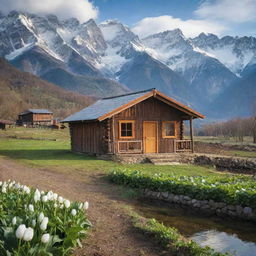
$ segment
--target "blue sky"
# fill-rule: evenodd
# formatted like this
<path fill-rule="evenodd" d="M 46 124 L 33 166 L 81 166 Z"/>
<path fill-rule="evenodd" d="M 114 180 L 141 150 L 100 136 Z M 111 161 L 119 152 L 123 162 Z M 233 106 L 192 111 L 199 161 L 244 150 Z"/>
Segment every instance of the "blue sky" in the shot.
<path fill-rule="evenodd" d="M 185 19 L 191 18 L 192 13 L 198 6 L 200 2 L 199 0 L 93 0 L 94 5 L 99 8 L 99 21 L 103 21 L 107 19 L 117 19 L 121 21 L 130 26 L 134 25 L 136 23 L 140 20 L 146 17 L 152 17 L 166 15 L 170 15 Z"/>
<path fill-rule="evenodd" d="M 0 0 L 0 11 L 6 14 L 12 10 L 23 11 L 38 14 L 55 14 L 61 19 L 65 19 L 75 17 L 81 21 L 79 22 L 84 22 L 91 18 L 95 19 L 99 22 L 109 19 L 117 19 L 131 28 L 133 32 L 143 37 L 147 35 L 177 28 L 180 28 L 187 37 L 192 37 L 196 36 L 202 32 L 216 34 L 220 36 L 227 35 L 251 35 L 256 36 L 256 0 L 42 0 Z"/>

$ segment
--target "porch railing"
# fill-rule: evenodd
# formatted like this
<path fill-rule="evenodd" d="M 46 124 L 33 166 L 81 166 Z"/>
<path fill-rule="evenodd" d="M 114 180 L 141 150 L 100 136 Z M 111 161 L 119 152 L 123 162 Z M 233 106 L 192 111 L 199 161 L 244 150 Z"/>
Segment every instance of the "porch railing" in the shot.
<path fill-rule="evenodd" d="M 191 152 L 192 150 L 192 141 L 190 140 L 176 140 L 174 141 L 175 145 L 176 152 L 185 152 L 183 151 Z"/>
<path fill-rule="evenodd" d="M 118 141 L 117 144 L 117 149 L 118 153 L 142 153 L 143 151 L 142 140 L 133 140 L 129 141 Z"/>

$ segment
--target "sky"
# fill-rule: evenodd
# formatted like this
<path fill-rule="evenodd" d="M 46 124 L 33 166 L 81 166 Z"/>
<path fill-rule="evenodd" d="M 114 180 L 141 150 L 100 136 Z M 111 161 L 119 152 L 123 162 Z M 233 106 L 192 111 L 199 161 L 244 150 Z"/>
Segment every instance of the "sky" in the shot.
<path fill-rule="evenodd" d="M 0 10 L 5 14 L 12 10 L 26 11 L 31 13 L 44 14 L 50 13 L 55 14 L 62 19 L 75 17 L 82 22 L 92 18 L 99 22 L 109 19 L 116 19 L 129 26 L 133 32 L 142 37 L 167 30 L 178 28 L 182 30 L 185 36 L 190 37 L 196 36 L 202 32 L 209 33 L 213 33 L 219 36 L 228 35 L 240 35 L 238 36 L 249 35 L 256 36 L 256 0 L 42 0 L 0 0 Z"/>

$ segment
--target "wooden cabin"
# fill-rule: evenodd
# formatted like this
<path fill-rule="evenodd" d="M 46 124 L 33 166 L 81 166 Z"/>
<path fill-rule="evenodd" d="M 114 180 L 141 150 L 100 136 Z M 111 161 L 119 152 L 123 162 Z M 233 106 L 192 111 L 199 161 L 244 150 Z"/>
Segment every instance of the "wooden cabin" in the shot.
<path fill-rule="evenodd" d="M 29 109 L 24 112 L 18 115 L 18 117 L 17 124 L 21 125 L 34 126 L 47 126 L 52 125 L 53 121 L 53 113 L 50 111 L 46 109 Z"/>
<path fill-rule="evenodd" d="M 11 127 L 14 123 L 14 122 L 7 120 L 0 120 L 0 129 L 5 130 L 6 130 L 7 125 L 8 126 Z"/>
<path fill-rule="evenodd" d="M 99 100 L 90 106 L 66 118 L 62 122 L 69 123 L 70 129 L 72 151 L 77 152 L 93 154 L 115 154 L 132 153 L 136 154 L 159 153 L 171 153 L 183 151 L 193 151 L 193 138 L 192 121 L 196 118 L 204 118 L 203 115 L 169 97 L 154 89 L 138 92 L 112 97 L 104 98 Z M 184 140 L 184 120 L 190 120 L 190 140 Z"/>

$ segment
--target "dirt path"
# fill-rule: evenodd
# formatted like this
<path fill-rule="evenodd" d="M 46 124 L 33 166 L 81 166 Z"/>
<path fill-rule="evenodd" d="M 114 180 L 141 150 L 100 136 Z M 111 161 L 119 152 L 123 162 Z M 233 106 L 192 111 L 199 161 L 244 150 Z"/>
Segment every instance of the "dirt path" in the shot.
<path fill-rule="evenodd" d="M 72 200 L 89 201 L 90 205 L 88 213 L 90 219 L 93 224 L 93 228 L 88 238 L 83 243 L 83 248 L 75 251 L 73 255 L 80 256 L 84 255 L 89 256 L 157 256 L 161 255 L 157 246 L 153 244 L 141 234 L 139 233 L 131 226 L 129 218 L 125 213 L 121 206 L 124 202 L 118 194 L 117 188 L 107 183 L 103 178 L 103 174 L 98 173 L 75 171 L 72 173 L 62 173 L 46 169 L 32 168 L 21 165 L 9 159 L 0 159 L 0 181 L 11 179 L 30 186 L 37 187 L 42 190 L 52 190 Z"/>

